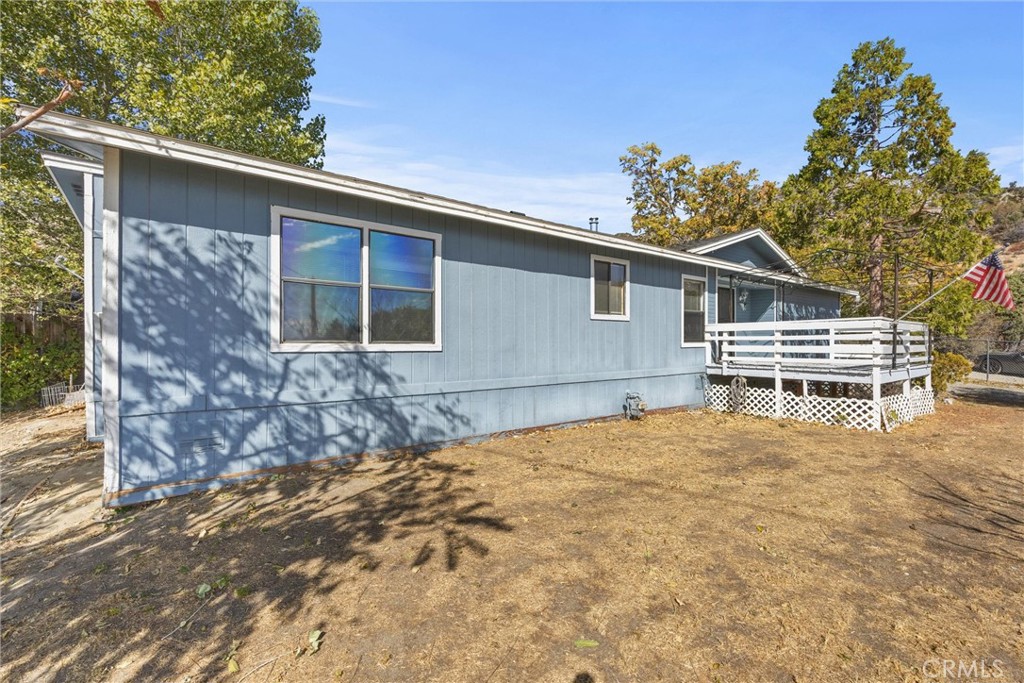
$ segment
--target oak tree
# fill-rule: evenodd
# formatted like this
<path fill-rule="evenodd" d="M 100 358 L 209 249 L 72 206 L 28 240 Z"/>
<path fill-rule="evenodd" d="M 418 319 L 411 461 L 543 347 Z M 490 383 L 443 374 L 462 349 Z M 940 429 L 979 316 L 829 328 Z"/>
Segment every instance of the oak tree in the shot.
<path fill-rule="evenodd" d="M 684 154 L 662 161 L 660 148 L 654 142 L 637 146 L 631 146 L 620 159 L 621 169 L 632 178 L 632 192 L 627 201 L 633 205 L 632 229 L 642 240 L 661 246 L 677 246 L 696 240 L 714 237 L 770 223 L 778 188 L 771 182 L 759 183 L 757 169 L 742 172 L 738 160 L 699 168 L 695 167 L 689 156 Z"/>

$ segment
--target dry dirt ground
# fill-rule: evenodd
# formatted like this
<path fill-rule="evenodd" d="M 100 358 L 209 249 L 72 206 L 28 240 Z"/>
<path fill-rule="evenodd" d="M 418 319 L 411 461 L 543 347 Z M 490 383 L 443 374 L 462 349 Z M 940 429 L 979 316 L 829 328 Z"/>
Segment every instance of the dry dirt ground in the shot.
<path fill-rule="evenodd" d="M 5 680 L 134 681 L 550 681 L 566 683 L 649 681 L 737 682 L 1024 681 L 1024 393 L 970 388 L 937 414 L 888 434 L 699 412 L 653 415 L 637 423 L 609 422 L 294 475 L 113 512 L 99 509 L 101 451 L 82 442 L 82 413 L 16 415 L 0 424 L 3 471 L 2 676 Z M 956 677 L 942 676 L 943 659 L 960 667 Z"/>

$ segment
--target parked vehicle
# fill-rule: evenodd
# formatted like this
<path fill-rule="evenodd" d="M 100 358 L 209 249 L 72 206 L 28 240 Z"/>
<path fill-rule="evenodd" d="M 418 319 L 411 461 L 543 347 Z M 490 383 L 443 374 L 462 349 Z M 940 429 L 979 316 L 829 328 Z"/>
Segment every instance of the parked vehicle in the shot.
<path fill-rule="evenodd" d="M 987 372 L 991 374 L 1004 374 L 1020 376 L 1024 376 L 1024 353 L 1020 352 L 1013 353 L 999 352 L 992 352 L 992 353 L 978 357 L 975 366 L 977 371 L 982 372 Z"/>

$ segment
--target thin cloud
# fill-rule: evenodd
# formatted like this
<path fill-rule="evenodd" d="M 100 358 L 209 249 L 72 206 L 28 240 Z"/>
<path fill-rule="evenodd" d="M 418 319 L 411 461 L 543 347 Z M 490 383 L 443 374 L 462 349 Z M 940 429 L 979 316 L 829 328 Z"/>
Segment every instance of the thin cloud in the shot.
<path fill-rule="evenodd" d="M 354 238 L 352 234 L 344 234 L 332 236 L 311 242 L 304 243 L 295 248 L 295 252 L 308 252 L 324 248 L 332 245 L 342 240 Z"/>
<path fill-rule="evenodd" d="M 585 228 L 590 217 L 599 217 L 602 232 L 629 232 L 632 212 L 625 199 L 630 192 L 629 180 L 619 172 L 564 173 L 531 173 L 526 169 L 508 168 L 478 160 L 473 161 L 446 156 L 442 158 L 418 158 L 413 151 L 389 145 L 376 145 L 357 134 L 343 143 L 344 135 L 336 132 L 329 134 L 324 169 L 363 179 L 477 204 L 501 210 L 520 212 L 532 217 Z"/>
<path fill-rule="evenodd" d="M 310 101 L 323 104 L 354 108 L 373 108 L 373 104 L 364 101 L 328 95 L 324 95 L 315 93 L 310 93 Z"/>
<path fill-rule="evenodd" d="M 1001 175 L 1004 183 L 1014 181 L 1021 182 L 1024 178 L 1024 143 L 999 146 L 992 148 L 987 151 L 990 163 L 994 170 Z"/>

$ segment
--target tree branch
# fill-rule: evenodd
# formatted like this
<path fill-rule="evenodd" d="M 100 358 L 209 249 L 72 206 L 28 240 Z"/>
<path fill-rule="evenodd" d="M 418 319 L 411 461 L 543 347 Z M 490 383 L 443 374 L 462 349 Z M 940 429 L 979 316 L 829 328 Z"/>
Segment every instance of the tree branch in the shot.
<path fill-rule="evenodd" d="M 75 93 L 76 89 L 82 85 L 80 81 L 66 80 L 58 96 L 52 100 L 41 106 L 33 112 L 0 131 L 0 140 L 3 140 L 17 132 L 49 111 L 62 104 L 72 97 Z"/>

